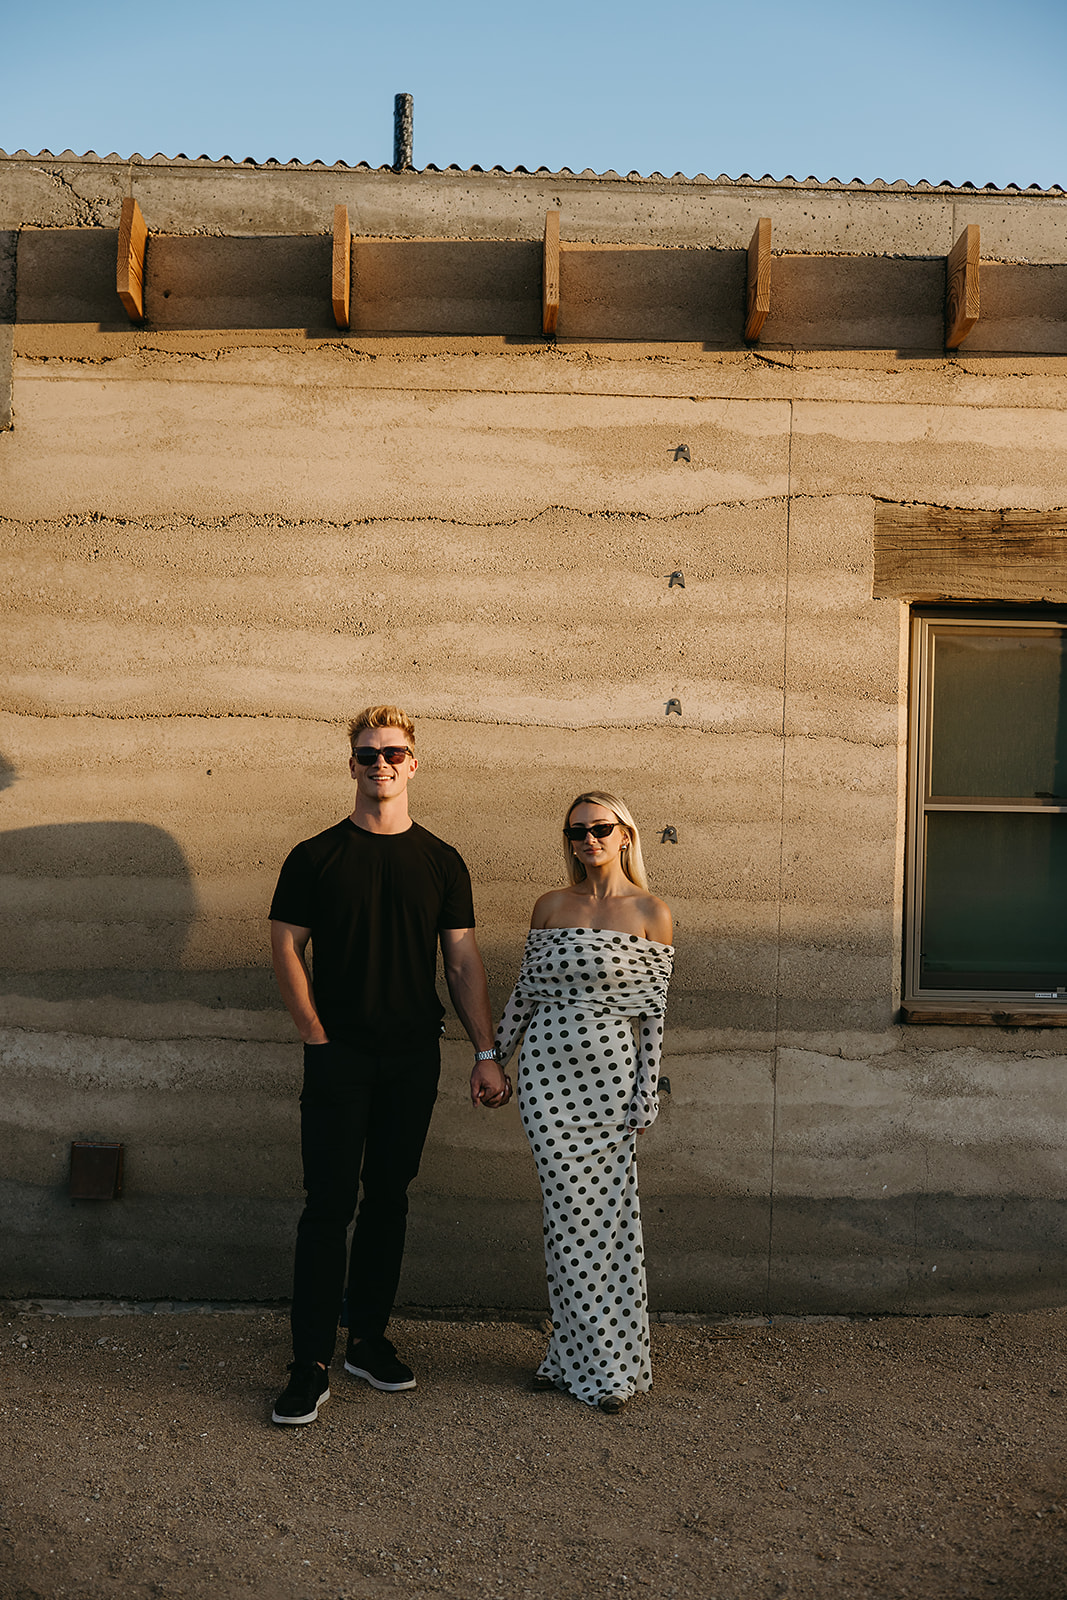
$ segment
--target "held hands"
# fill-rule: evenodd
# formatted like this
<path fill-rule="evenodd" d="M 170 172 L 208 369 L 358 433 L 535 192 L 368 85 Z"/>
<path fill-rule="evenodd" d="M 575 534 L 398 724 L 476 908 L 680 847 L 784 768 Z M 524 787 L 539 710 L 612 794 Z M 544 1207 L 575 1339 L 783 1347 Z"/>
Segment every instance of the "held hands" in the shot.
<path fill-rule="evenodd" d="M 496 1109 L 507 1104 L 512 1094 L 512 1083 L 499 1064 L 491 1060 L 475 1061 L 470 1082 L 472 1105 Z"/>

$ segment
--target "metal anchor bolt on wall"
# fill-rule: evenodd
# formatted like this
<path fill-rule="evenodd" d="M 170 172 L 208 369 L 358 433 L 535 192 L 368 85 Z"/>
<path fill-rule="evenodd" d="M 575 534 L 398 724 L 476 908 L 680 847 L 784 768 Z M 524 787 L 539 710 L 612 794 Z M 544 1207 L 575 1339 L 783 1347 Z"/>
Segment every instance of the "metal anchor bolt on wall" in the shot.
<path fill-rule="evenodd" d="M 674 461 L 684 460 L 689 463 L 691 459 L 689 447 L 684 444 L 679 444 L 674 451 Z"/>
<path fill-rule="evenodd" d="M 660 843 L 663 844 L 669 843 L 678 844 L 677 828 L 671 825 L 667 825 L 662 831 Z"/>
<path fill-rule="evenodd" d="M 670 574 L 668 588 L 672 588 L 676 585 L 684 589 L 686 585 L 684 575 L 679 569 Z"/>
<path fill-rule="evenodd" d="M 680 718 L 682 715 L 682 707 L 680 699 L 676 698 L 671 698 L 666 704 L 666 715 L 677 714 Z"/>

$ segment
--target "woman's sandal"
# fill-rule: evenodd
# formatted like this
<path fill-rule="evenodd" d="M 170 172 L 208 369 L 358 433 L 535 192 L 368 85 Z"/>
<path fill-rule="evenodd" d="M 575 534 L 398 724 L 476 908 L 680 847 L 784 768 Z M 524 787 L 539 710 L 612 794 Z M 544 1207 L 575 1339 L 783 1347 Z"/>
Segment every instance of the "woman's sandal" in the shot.
<path fill-rule="evenodd" d="M 532 1376 L 529 1386 L 532 1391 L 537 1392 L 546 1392 L 556 1389 L 555 1381 L 548 1375 L 537 1372 Z"/>
<path fill-rule="evenodd" d="M 628 1397 L 618 1394 L 609 1394 L 602 1395 L 597 1404 L 600 1411 L 609 1414 L 616 1414 L 622 1411 L 626 1406 Z"/>

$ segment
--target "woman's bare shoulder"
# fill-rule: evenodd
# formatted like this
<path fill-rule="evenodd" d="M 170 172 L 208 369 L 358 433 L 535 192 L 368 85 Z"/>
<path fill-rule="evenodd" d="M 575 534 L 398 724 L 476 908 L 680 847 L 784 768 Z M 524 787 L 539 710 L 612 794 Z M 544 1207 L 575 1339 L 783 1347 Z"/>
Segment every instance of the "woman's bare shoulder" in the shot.
<path fill-rule="evenodd" d="M 553 925 L 557 916 L 573 896 L 573 892 L 568 888 L 557 888 L 542 894 L 535 903 L 531 916 L 531 929 L 542 929 Z"/>
<path fill-rule="evenodd" d="M 641 909 L 645 923 L 645 937 L 652 941 L 668 945 L 673 944 L 673 921 L 670 909 L 666 902 L 651 894 L 642 896 Z"/>

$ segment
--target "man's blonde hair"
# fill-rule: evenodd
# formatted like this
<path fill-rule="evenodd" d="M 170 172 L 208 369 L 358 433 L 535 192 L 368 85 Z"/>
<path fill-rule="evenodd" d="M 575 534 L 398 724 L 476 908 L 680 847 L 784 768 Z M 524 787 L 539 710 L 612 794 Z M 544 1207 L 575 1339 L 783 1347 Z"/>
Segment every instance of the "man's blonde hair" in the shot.
<path fill-rule="evenodd" d="M 367 729 L 394 728 L 401 730 L 404 734 L 408 744 L 414 751 L 415 743 L 415 732 L 413 720 L 407 712 L 394 705 L 378 705 L 364 709 L 349 721 L 348 727 L 351 749 L 354 755 L 356 749 L 358 736 Z"/>

